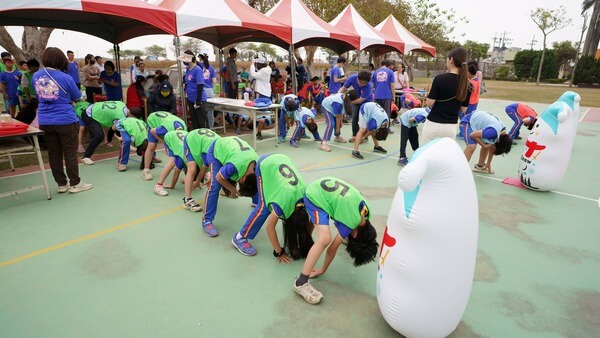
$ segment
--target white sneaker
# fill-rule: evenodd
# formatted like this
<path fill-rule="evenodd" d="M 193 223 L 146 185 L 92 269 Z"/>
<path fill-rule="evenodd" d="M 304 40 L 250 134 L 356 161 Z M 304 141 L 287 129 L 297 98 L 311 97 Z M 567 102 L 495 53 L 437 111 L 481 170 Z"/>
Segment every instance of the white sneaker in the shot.
<path fill-rule="evenodd" d="M 89 190 L 93 188 L 93 185 L 82 181 L 80 181 L 79 184 L 75 185 L 76 186 L 71 186 L 68 188 L 68 192 L 71 193 L 76 193 Z"/>
<path fill-rule="evenodd" d="M 183 207 L 193 212 L 198 212 L 202 210 L 202 206 L 201 205 L 196 203 L 194 199 L 192 198 L 186 202 L 184 201 Z"/>
<path fill-rule="evenodd" d="M 144 181 L 145 180 L 150 181 L 148 180 L 153 180 L 153 178 L 150 170 L 144 169 L 141 175 Z"/>
<path fill-rule="evenodd" d="M 61 186 L 59 184 L 57 191 L 59 193 L 64 193 L 68 192 L 69 188 L 69 187 L 68 183 L 67 185 Z"/>
<path fill-rule="evenodd" d="M 162 185 L 155 185 L 154 188 L 154 193 L 160 196 L 167 196 L 168 194 L 168 193 L 164 188 Z"/>
<path fill-rule="evenodd" d="M 83 164 L 88 165 L 93 165 L 96 163 L 89 158 L 83 158 L 82 161 Z"/>
<path fill-rule="evenodd" d="M 117 164 L 117 170 L 121 172 L 122 172 L 127 170 L 127 166 L 123 164 Z"/>
<path fill-rule="evenodd" d="M 313 304 L 318 304 L 321 300 L 323 297 L 322 293 L 317 290 L 308 282 L 305 284 L 297 287 L 294 279 L 294 288 L 295 292 L 304 298 L 308 303 Z"/>

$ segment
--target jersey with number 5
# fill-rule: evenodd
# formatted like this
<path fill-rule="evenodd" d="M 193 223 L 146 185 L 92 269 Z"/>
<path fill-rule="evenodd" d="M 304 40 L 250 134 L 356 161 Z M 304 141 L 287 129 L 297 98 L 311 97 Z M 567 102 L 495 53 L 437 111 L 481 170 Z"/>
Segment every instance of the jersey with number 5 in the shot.
<path fill-rule="evenodd" d="M 368 211 L 369 208 L 363 195 L 352 185 L 340 179 L 333 177 L 324 177 L 311 183 L 307 186 L 305 195 L 313 204 L 323 210 L 333 219 L 344 224 L 351 229 L 355 229 L 359 224 L 361 220 L 361 212 L 360 208 L 363 200 Z M 365 219 L 370 218 L 370 212 Z"/>
<path fill-rule="evenodd" d="M 257 164 L 260 175 L 256 177 L 261 182 L 265 204 L 272 210 L 271 204 L 276 203 L 282 210 L 284 214 L 282 218 L 287 219 L 294 212 L 297 202 L 303 198 L 306 187 L 305 183 L 292 161 L 288 156 L 281 154 L 272 154 L 265 157 Z"/>

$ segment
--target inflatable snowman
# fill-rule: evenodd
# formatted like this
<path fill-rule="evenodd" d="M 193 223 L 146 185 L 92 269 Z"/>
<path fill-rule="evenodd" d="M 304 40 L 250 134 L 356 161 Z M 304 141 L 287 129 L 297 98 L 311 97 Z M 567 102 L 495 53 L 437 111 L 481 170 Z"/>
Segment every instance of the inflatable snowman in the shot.
<path fill-rule="evenodd" d="M 579 106 L 580 96 L 572 91 L 567 91 L 554 103 L 547 108 L 538 118 L 525 143 L 524 151 L 521 156 L 518 174 L 519 180 L 529 189 L 541 191 L 548 191 L 554 189 L 560 184 L 568 166 L 579 121 Z"/>
<path fill-rule="evenodd" d="M 412 157 L 409 164 L 401 170 L 398 179 L 398 187 L 389 215 L 378 262 L 377 283 L 377 297 L 380 310 L 390 326 L 403 335 L 409 337 L 445 337 L 455 330 L 462 317 L 468 302 L 475 270 L 478 228 L 478 201 L 472 172 L 462 150 L 455 141 L 449 138 L 438 138 L 418 149 Z"/>

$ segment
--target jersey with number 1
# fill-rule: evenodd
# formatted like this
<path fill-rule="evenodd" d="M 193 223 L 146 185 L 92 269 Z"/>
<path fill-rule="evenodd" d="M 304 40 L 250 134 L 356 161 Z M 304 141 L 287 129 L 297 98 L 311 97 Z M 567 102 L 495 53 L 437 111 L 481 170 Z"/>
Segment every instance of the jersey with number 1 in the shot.
<path fill-rule="evenodd" d="M 361 212 L 360 207 L 362 202 L 370 210 L 363 195 L 353 186 L 347 182 L 334 177 L 324 177 L 311 183 L 307 186 L 305 195 L 313 204 L 324 211 L 334 220 L 342 223 L 351 229 L 355 229 L 359 224 L 361 220 Z M 370 219 L 370 213 L 367 213 L 366 219 Z"/>
<path fill-rule="evenodd" d="M 226 138 L 221 138 L 214 141 L 214 145 L 213 156 L 222 164 L 231 163 L 236 168 L 237 172 L 231 176 L 232 180 L 237 181 L 244 176 L 251 162 L 258 160 L 258 156 L 255 150 L 246 142 L 236 137 L 224 137 Z"/>
<path fill-rule="evenodd" d="M 145 122 L 136 118 L 128 117 L 118 121 L 117 124 L 118 129 L 124 130 L 126 132 L 135 140 L 133 142 L 135 147 L 142 145 L 143 141 L 147 140 L 147 126 Z"/>
<path fill-rule="evenodd" d="M 257 178 L 261 182 L 264 200 L 269 209 L 273 210 L 271 204 L 276 203 L 283 212 L 283 219 L 289 218 L 296 208 L 296 203 L 303 198 L 306 186 L 296 167 L 288 156 L 281 154 L 268 155 L 259 162 L 258 166 L 260 174 Z"/>
<path fill-rule="evenodd" d="M 168 112 L 158 111 L 160 112 L 155 112 L 149 115 L 147 121 L 149 128 L 154 129 L 162 126 L 168 130 L 166 131 L 173 131 L 177 129 L 176 122 L 184 128 L 182 129 L 187 131 L 187 127 L 184 121 L 180 118 Z"/>
<path fill-rule="evenodd" d="M 210 146 L 213 142 L 222 137 L 213 131 L 204 127 L 199 129 L 193 130 L 188 133 L 185 140 L 189 151 L 194 159 L 195 162 L 199 165 L 205 162 L 202 160 L 203 155 L 207 153 Z"/>

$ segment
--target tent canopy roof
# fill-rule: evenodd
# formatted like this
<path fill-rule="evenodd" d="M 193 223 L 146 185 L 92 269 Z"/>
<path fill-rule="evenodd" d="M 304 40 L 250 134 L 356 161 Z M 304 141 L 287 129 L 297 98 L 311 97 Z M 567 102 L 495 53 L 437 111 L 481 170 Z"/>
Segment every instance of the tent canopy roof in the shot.
<path fill-rule="evenodd" d="M 404 52 L 407 53 L 413 50 L 423 52 L 435 57 L 436 52 L 436 48 L 426 43 L 406 29 L 391 13 L 387 18 L 375 27 L 379 31 L 397 40 L 403 41 L 405 44 Z"/>

